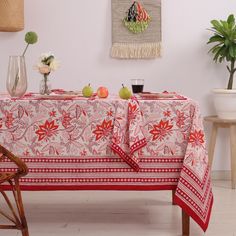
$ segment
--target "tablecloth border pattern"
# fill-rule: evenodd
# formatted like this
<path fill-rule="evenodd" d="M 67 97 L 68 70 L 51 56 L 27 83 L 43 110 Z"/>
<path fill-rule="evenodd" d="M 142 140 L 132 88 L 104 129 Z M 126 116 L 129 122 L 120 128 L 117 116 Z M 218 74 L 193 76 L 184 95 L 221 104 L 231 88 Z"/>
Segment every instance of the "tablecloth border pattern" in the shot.
<path fill-rule="evenodd" d="M 184 180 L 181 176 L 178 183 L 184 183 L 180 189 L 180 184 L 178 184 L 175 194 L 174 199 L 174 203 L 180 206 L 188 214 L 195 220 L 204 231 L 204 232 L 207 230 L 209 222 L 212 209 L 213 201 L 213 195 L 211 189 L 211 185 L 210 172 L 209 168 L 208 168 L 204 177 L 204 180 L 205 184 L 201 184 L 198 186 L 202 189 L 203 195 L 204 196 L 198 196 L 198 201 L 202 203 L 200 204 L 195 204 L 192 199 L 188 196 L 194 194 L 195 198 L 197 196 L 196 192 L 199 193 L 194 187 L 191 182 L 186 181 L 186 177 Z M 192 176 L 193 174 L 184 167 L 182 171 L 190 175 L 192 179 L 196 179 L 197 181 L 195 182 L 199 182 L 196 176 Z"/>
<path fill-rule="evenodd" d="M 134 144 L 131 148 L 131 152 L 128 154 L 123 151 L 118 145 L 113 142 L 112 141 L 111 148 L 116 154 L 117 154 L 128 164 L 136 171 L 139 171 L 140 169 L 138 162 L 139 162 L 139 159 L 133 156 L 133 153 L 138 150 L 142 148 L 147 145 L 147 142 L 145 138 L 141 140 L 140 140 Z"/>

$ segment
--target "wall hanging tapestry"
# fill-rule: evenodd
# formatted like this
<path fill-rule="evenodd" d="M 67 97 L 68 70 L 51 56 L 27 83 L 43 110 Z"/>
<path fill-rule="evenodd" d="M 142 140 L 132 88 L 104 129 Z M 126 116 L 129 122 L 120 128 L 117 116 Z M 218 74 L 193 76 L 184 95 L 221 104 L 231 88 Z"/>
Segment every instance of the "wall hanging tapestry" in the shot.
<path fill-rule="evenodd" d="M 161 51 L 161 0 L 144 0 L 140 1 L 120 0 L 112 0 L 112 43 L 111 56 L 115 58 L 126 59 L 146 59 L 160 57 Z"/>
<path fill-rule="evenodd" d="M 11 32 L 19 31 L 24 29 L 24 0 L 0 0 L 0 31 Z"/>

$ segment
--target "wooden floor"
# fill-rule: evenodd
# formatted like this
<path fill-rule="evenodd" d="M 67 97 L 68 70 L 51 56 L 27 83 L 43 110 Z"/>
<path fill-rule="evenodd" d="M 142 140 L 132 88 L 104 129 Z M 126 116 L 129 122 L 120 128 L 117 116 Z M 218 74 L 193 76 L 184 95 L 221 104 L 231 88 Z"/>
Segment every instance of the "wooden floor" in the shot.
<path fill-rule="evenodd" d="M 181 211 L 179 207 L 171 205 L 171 191 L 143 192 L 111 192 L 89 191 L 78 191 L 76 192 L 23 192 L 23 199 L 25 203 L 25 208 L 29 226 L 30 236 L 103 236 L 172 236 L 181 235 Z M 230 182 L 222 182 L 214 182 L 214 193 L 215 201 L 210 226 L 205 236 L 236 236 L 236 190 L 230 190 L 231 185 Z M 204 234 L 195 222 L 191 221 L 191 236 L 200 236 Z M 20 232 L 12 230 L 0 230 L 0 236 L 21 236 Z"/>

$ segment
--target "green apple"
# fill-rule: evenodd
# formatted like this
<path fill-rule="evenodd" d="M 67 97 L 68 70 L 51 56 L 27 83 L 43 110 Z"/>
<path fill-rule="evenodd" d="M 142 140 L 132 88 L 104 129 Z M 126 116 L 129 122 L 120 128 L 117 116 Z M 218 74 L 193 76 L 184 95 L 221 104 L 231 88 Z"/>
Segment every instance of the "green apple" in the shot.
<path fill-rule="evenodd" d="M 93 90 L 91 86 L 90 85 L 89 83 L 88 85 L 83 88 L 82 93 L 84 97 L 91 97 L 93 94 Z"/>
<path fill-rule="evenodd" d="M 130 99 L 132 95 L 132 94 L 128 87 L 125 87 L 122 83 L 122 88 L 120 89 L 119 94 L 120 98 L 125 99 Z"/>

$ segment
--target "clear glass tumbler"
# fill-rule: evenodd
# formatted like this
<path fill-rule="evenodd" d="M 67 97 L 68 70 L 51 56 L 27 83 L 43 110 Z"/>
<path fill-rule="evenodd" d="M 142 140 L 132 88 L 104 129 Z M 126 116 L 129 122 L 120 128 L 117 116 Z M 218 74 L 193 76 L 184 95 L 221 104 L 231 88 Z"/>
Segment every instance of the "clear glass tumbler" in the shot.
<path fill-rule="evenodd" d="M 132 89 L 133 93 L 141 93 L 143 92 L 144 84 L 144 79 L 131 79 L 131 81 Z"/>
<path fill-rule="evenodd" d="M 10 56 L 9 58 L 8 71 L 7 80 L 6 84 L 7 90 L 11 97 L 20 97 L 24 95 L 27 89 L 27 74 L 26 69 L 25 60 L 24 56 Z"/>

